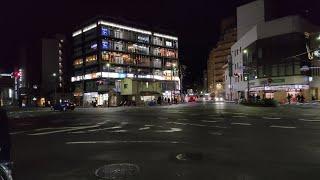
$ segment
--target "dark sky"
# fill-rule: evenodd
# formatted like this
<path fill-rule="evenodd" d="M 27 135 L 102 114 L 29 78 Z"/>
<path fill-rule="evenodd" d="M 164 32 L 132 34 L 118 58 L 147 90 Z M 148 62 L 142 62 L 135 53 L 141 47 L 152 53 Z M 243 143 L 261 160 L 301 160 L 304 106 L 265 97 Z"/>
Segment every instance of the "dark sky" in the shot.
<path fill-rule="evenodd" d="M 40 38 L 53 33 L 71 33 L 74 27 L 84 21 L 97 15 L 104 15 L 114 17 L 119 17 L 150 26 L 166 29 L 175 33 L 179 36 L 180 54 L 181 61 L 189 67 L 193 72 L 192 77 L 200 77 L 202 71 L 206 66 L 206 62 L 209 50 L 214 46 L 217 41 L 219 33 L 219 24 L 222 18 L 235 14 L 235 7 L 251 0 L 223 0 L 219 1 L 213 0 L 160 0 L 156 1 L 152 0 L 90 0 L 84 1 L 76 0 L 68 0 L 16 1 L 12 0 L 7 2 L 2 2 L 0 9 L 0 20 L 1 36 L 0 51 L 1 55 L 0 60 L 0 69 L 8 68 L 16 64 L 18 56 L 17 56 L 19 47 L 24 46 L 28 48 L 28 53 L 32 55 L 28 59 L 28 64 L 38 64 L 39 68 L 40 50 L 36 47 L 40 42 Z M 314 6 L 316 4 L 307 4 L 308 0 L 299 3 L 285 0 L 285 5 L 306 8 Z M 319 5 L 316 11 L 320 11 Z"/>

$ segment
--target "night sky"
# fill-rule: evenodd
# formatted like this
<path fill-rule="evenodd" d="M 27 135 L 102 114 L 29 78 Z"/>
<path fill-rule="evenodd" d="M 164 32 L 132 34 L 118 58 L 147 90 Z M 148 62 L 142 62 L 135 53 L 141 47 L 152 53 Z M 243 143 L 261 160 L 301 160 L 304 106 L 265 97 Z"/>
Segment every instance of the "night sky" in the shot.
<path fill-rule="evenodd" d="M 179 37 L 180 58 L 182 63 L 186 64 L 192 71 L 192 75 L 191 81 L 197 81 L 202 74 L 202 70 L 206 68 L 206 63 L 209 50 L 216 45 L 219 35 L 219 25 L 222 18 L 234 15 L 236 11 L 235 7 L 251 0 L 226 0 L 222 1 L 208 0 L 161 0 L 156 1 L 146 0 L 95 0 L 83 1 L 67 0 L 43 1 L 17 1 L 3 2 L 0 8 L 1 44 L 0 45 L 1 52 L 0 63 L 0 70 L 7 69 L 17 64 L 19 48 L 24 47 L 28 48 L 28 65 L 36 68 L 40 68 L 41 53 L 40 44 L 40 38 L 55 33 L 71 33 L 74 28 L 84 21 L 98 15 L 103 15 L 125 19 L 152 27 L 158 27 L 176 33 Z M 309 9 L 311 15 L 315 14 L 319 15 L 320 7 L 317 0 L 312 1 L 294 2 L 287 0 L 281 2 L 286 11 L 293 7 L 299 7 L 300 10 Z M 39 77 L 41 69 L 34 69 L 32 77 Z"/>

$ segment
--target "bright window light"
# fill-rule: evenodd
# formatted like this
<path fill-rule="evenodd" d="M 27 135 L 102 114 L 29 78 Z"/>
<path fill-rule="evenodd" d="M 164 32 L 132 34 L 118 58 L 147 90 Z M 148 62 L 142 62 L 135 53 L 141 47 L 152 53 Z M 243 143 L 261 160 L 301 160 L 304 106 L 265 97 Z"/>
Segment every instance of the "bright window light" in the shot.
<path fill-rule="evenodd" d="M 95 24 L 93 24 L 88 26 L 84 28 L 83 27 L 83 32 L 84 32 L 88 31 L 97 27 L 97 25 Z"/>
<path fill-rule="evenodd" d="M 104 25 L 118 28 L 131 31 L 137 32 L 139 33 L 151 35 L 152 33 L 149 31 L 147 31 L 135 28 L 130 27 L 117 24 L 109 22 L 103 21 L 99 21 L 98 24 L 100 24 Z"/>
<path fill-rule="evenodd" d="M 75 32 L 72 34 L 72 37 L 74 37 L 81 34 L 82 32 L 82 30 L 79 30 Z"/>
<path fill-rule="evenodd" d="M 154 36 L 165 38 L 167 39 L 178 40 L 178 38 L 176 37 L 171 36 L 157 33 L 154 33 Z"/>

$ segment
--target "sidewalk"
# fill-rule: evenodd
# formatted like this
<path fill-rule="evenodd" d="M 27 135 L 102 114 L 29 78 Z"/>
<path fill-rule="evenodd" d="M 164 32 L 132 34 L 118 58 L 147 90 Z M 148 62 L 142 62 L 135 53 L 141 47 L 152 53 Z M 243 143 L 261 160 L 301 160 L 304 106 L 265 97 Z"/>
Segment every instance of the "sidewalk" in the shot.
<path fill-rule="evenodd" d="M 3 108 L 5 109 L 9 112 L 29 112 L 44 111 L 48 111 L 52 109 L 49 107 L 27 107 L 23 108 L 16 106 L 8 106 Z"/>
<path fill-rule="evenodd" d="M 280 104 L 280 106 L 319 106 L 320 104 L 320 102 L 308 102 L 304 103 L 294 103 L 288 104 L 290 103 Z"/>

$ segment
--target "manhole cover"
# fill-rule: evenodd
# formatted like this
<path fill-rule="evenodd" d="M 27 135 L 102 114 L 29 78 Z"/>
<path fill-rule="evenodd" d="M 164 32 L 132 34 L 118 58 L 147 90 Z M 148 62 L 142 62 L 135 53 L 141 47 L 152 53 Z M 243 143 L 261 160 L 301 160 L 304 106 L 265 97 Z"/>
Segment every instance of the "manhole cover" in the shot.
<path fill-rule="evenodd" d="M 203 154 L 201 153 L 181 153 L 176 155 L 176 159 L 180 161 L 199 161 L 203 160 Z"/>
<path fill-rule="evenodd" d="M 106 165 L 96 170 L 95 175 L 99 178 L 103 179 L 118 180 L 126 180 L 135 176 L 140 172 L 140 167 L 134 164 L 124 163 L 120 163 L 122 164 L 114 164 Z"/>

